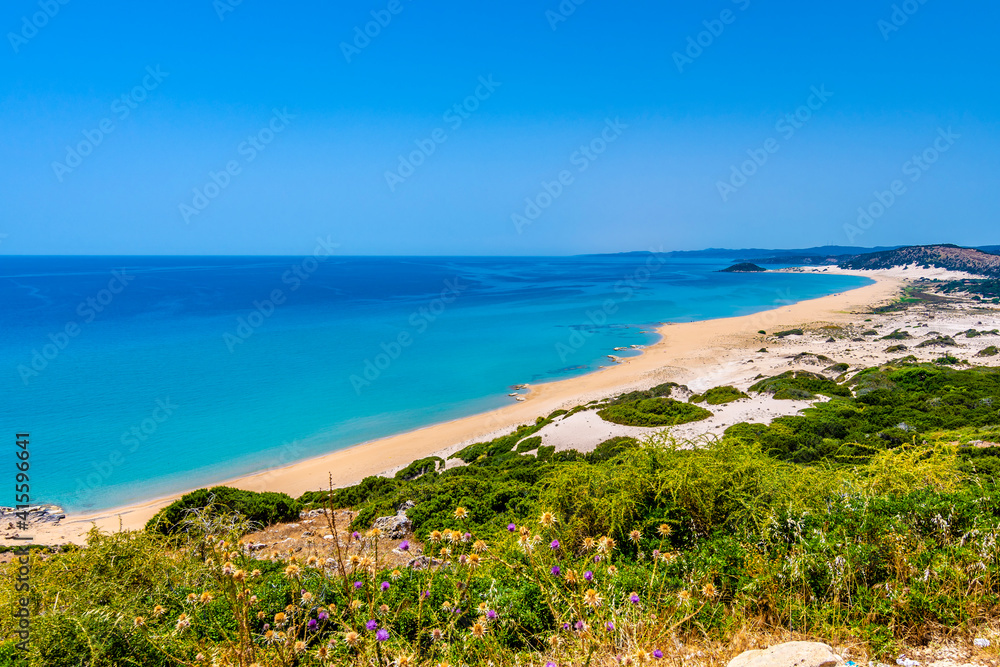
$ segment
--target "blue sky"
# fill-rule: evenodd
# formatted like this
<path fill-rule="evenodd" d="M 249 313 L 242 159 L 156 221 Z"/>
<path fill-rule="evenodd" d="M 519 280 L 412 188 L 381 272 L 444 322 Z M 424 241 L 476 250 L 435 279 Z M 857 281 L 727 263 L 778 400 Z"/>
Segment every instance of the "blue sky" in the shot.
<path fill-rule="evenodd" d="M 673 3 L 606 0 L 472 3 L 397 0 L 267 3 L 256 0 L 184 0 L 156 3 L 10 0 L 0 14 L 0 152 L 0 254 L 305 254 L 318 236 L 334 238 L 344 254 L 566 254 L 655 248 L 861 246 L 935 242 L 1000 243 L 996 232 L 1000 198 L 1000 125 L 996 76 L 1000 45 L 993 31 L 1000 9 L 987 1 L 790 3 L 749 0 Z"/>

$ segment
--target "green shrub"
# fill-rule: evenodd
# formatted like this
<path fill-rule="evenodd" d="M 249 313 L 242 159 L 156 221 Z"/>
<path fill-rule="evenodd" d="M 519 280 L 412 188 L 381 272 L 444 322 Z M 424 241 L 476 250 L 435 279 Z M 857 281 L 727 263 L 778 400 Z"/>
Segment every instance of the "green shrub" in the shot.
<path fill-rule="evenodd" d="M 534 450 L 540 446 L 542 442 L 541 436 L 533 436 L 525 439 L 516 445 L 516 453 L 526 453 Z"/>
<path fill-rule="evenodd" d="M 431 456 L 413 462 L 395 474 L 396 479 L 408 481 L 419 477 L 428 473 L 433 473 L 436 469 L 444 467 L 445 463 L 444 459 L 436 456 Z"/>
<path fill-rule="evenodd" d="M 667 398 L 650 398 L 626 403 L 614 404 L 599 410 L 598 415 L 606 421 L 624 425 L 652 427 L 657 426 L 670 426 L 705 419 L 712 416 L 711 412 L 698 406 Z"/>
<path fill-rule="evenodd" d="M 976 356 L 979 357 L 987 357 L 996 356 L 1000 351 L 997 347 L 991 345 L 978 352 Z"/>
<path fill-rule="evenodd" d="M 748 395 L 732 386 L 722 386 L 709 389 L 703 394 L 694 395 L 689 398 L 689 402 L 694 403 L 705 402 L 710 405 L 716 405 L 723 404 L 744 398 L 748 398 Z"/>
<path fill-rule="evenodd" d="M 782 338 L 793 335 L 804 335 L 804 330 L 796 328 L 778 332 L 774 335 L 778 337 L 778 338 Z"/>
<path fill-rule="evenodd" d="M 145 529 L 164 534 L 172 534 L 185 528 L 185 522 L 195 510 L 207 510 L 212 514 L 226 514 L 235 513 L 252 523 L 264 526 L 297 519 L 303 507 L 302 503 L 283 493 L 271 492 L 256 492 L 220 486 L 207 489 L 201 489 L 188 493 L 161 510 L 149 520 Z"/>
<path fill-rule="evenodd" d="M 908 349 L 906 345 L 902 344 L 896 344 L 898 345 L 893 345 L 885 349 L 886 353 L 892 353 L 904 351 Z"/>
<path fill-rule="evenodd" d="M 880 339 L 885 340 L 901 340 L 912 339 L 913 337 L 910 333 L 899 329 L 898 329 Z"/>
<path fill-rule="evenodd" d="M 787 371 L 782 374 L 761 380 L 750 387 L 750 391 L 772 394 L 775 399 L 800 400 L 808 400 L 815 399 L 818 394 L 829 396 L 850 396 L 850 389 L 818 374 L 802 371 Z"/>

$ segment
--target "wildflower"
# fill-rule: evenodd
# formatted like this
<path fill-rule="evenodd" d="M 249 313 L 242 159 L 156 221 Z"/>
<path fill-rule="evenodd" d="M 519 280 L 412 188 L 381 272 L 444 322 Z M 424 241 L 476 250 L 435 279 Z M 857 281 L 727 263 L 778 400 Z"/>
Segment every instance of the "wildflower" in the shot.
<path fill-rule="evenodd" d="M 370 631 L 374 631 L 378 628 L 378 624 L 376 620 L 372 619 L 370 619 L 366 624 L 366 629 Z"/>
<path fill-rule="evenodd" d="M 402 551 L 408 551 L 410 546 L 408 540 L 404 540 L 399 544 L 398 549 Z"/>
<path fill-rule="evenodd" d="M 481 559 L 478 554 L 470 554 L 467 559 L 470 568 L 476 568 L 480 563 Z"/>
<path fill-rule="evenodd" d="M 587 629 L 586 625 L 582 620 L 578 620 L 575 624 L 574 626 L 576 630 L 581 632 Z"/>
<path fill-rule="evenodd" d="M 611 552 L 615 548 L 616 544 L 615 540 L 608 536 L 602 536 L 598 542 L 598 551 L 606 554 Z"/>
<path fill-rule="evenodd" d="M 257 569 L 256 569 L 252 571 L 250 576 L 253 578 L 260 577 L 262 574 L 261 570 Z"/>
<path fill-rule="evenodd" d="M 438 641 L 442 638 L 443 634 L 441 629 L 436 628 L 431 631 L 432 641 Z"/>
<path fill-rule="evenodd" d="M 639 542 L 641 538 L 641 531 L 634 529 L 629 534 L 629 538 L 635 545 Z"/>
<path fill-rule="evenodd" d="M 145 618 L 141 616 L 136 616 L 134 620 L 134 626 L 136 627 L 140 627 L 145 626 Z"/>
<path fill-rule="evenodd" d="M 514 532 L 516 529 L 516 525 L 513 523 L 509 523 L 507 527 L 508 532 Z"/>
<path fill-rule="evenodd" d="M 631 592 L 629 596 L 629 601 L 633 604 L 637 604 L 640 602 L 640 598 L 636 592 Z"/>
<path fill-rule="evenodd" d="M 398 569 L 394 569 L 390 575 L 390 579 L 397 580 L 401 577 L 401 573 Z"/>
<path fill-rule="evenodd" d="M 428 590 L 421 592 L 421 598 L 426 599 L 430 597 L 431 593 L 429 590 Z"/>
<path fill-rule="evenodd" d="M 550 542 L 550 549 L 555 550 L 559 549 L 560 547 L 560 543 L 558 539 L 555 540 L 552 540 L 551 544 Z"/>
<path fill-rule="evenodd" d="M 454 510 L 454 515 L 456 519 L 465 519 L 468 515 L 467 510 L 463 507 L 459 506 Z"/>
<path fill-rule="evenodd" d="M 197 655 L 196 653 L 195 659 L 196 661 L 201 662 L 206 660 L 206 656 L 202 653 L 198 653 Z"/>
<path fill-rule="evenodd" d="M 973 643 L 975 647 L 981 648 L 985 648 L 990 646 L 990 640 L 985 638 L 974 638 Z"/>
<path fill-rule="evenodd" d="M 584 601 L 586 605 L 594 607 L 598 607 L 601 603 L 602 598 L 597 592 L 596 590 L 591 588 L 586 590 L 584 594 Z"/>
<path fill-rule="evenodd" d="M 190 621 L 188 618 L 186 613 L 182 613 L 179 617 L 176 623 L 176 630 L 179 632 L 184 630 L 190 627 Z"/>
<path fill-rule="evenodd" d="M 310 619 L 307 624 L 307 629 L 312 632 L 312 631 L 316 631 L 318 628 L 318 621 L 315 619 Z"/>
<path fill-rule="evenodd" d="M 383 604 L 379 606 L 379 612 L 384 615 L 388 613 L 389 609 L 388 605 L 384 604 Z"/>
<path fill-rule="evenodd" d="M 477 622 L 472 625 L 471 633 L 475 638 L 480 639 L 485 636 L 486 630 L 485 624 L 481 622 Z"/>
<path fill-rule="evenodd" d="M 442 533 L 438 530 L 433 530 L 430 535 L 430 540 L 435 543 L 440 542 L 442 537 Z"/>
<path fill-rule="evenodd" d="M 447 530 L 443 531 L 445 541 L 449 542 L 449 543 L 454 541 L 457 535 L 457 530 L 455 533 L 449 529 L 445 529 Z"/>
<path fill-rule="evenodd" d="M 583 574 L 584 578 L 587 582 L 591 582 L 593 579 L 593 572 L 588 570 Z"/>
<path fill-rule="evenodd" d="M 415 656 L 411 655 L 407 656 L 401 656 L 397 657 L 396 662 L 396 667 L 408 667 L 415 660 Z"/>
<path fill-rule="evenodd" d="M 367 532 L 366 536 L 370 538 L 378 538 L 381 534 L 381 529 L 377 527 L 373 527 Z"/>
<path fill-rule="evenodd" d="M 660 524 L 657 530 L 660 536 L 665 537 L 669 536 L 672 532 L 672 527 L 665 523 Z"/>
<path fill-rule="evenodd" d="M 329 653 L 327 647 L 323 646 L 317 650 L 317 657 L 323 660 L 327 658 Z"/>
<path fill-rule="evenodd" d="M 556 648 L 561 644 L 561 639 L 558 635 L 554 635 L 549 637 L 547 641 L 552 648 Z"/>
<path fill-rule="evenodd" d="M 158 617 L 163 615 L 167 611 L 162 605 L 156 604 L 153 610 L 153 615 Z"/>
<path fill-rule="evenodd" d="M 306 643 L 300 640 L 294 644 L 294 651 L 298 653 L 304 652 L 306 648 Z"/>
<path fill-rule="evenodd" d="M 559 576 L 561 571 L 559 566 L 557 565 L 553 565 L 551 569 L 551 574 L 554 576 Z"/>
<path fill-rule="evenodd" d="M 612 565 L 609 565 L 607 569 L 609 575 L 614 576 L 616 575 L 618 571 L 616 566 Z"/>
<path fill-rule="evenodd" d="M 486 551 L 488 547 L 487 546 L 486 542 L 480 539 L 475 541 L 473 545 L 473 550 L 478 553 L 482 553 Z"/>
<path fill-rule="evenodd" d="M 690 592 L 686 590 L 683 590 L 678 593 L 678 597 L 681 604 L 685 604 L 690 600 L 691 596 Z"/>
<path fill-rule="evenodd" d="M 357 644 L 359 637 L 358 632 L 350 631 L 345 634 L 345 641 L 348 645 L 353 646 Z"/>
<path fill-rule="evenodd" d="M 187 602 L 192 603 L 192 604 L 196 602 L 197 598 L 196 594 L 190 592 L 187 596 Z"/>
<path fill-rule="evenodd" d="M 609 632 L 614 631 L 615 627 L 613 623 L 611 621 L 607 621 L 605 625 L 605 629 Z"/>
<path fill-rule="evenodd" d="M 222 569 L 222 575 L 228 576 L 232 574 L 234 567 L 231 562 L 226 562 Z"/>
<path fill-rule="evenodd" d="M 313 599 L 313 595 L 311 592 L 303 591 L 301 596 L 301 600 L 304 605 L 311 603 Z"/>
<path fill-rule="evenodd" d="M 315 556 L 310 556 L 307 560 L 307 566 L 315 566 L 318 561 L 317 557 Z"/>
<path fill-rule="evenodd" d="M 390 583 L 387 581 L 383 581 L 380 586 L 382 591 L 388 591 L 390 587 Z"/>
<path fill-rule="evenodd" d="M 471 538 L 471 533 L 467 532 L 466 532 L 462 535 L 461 539 L 463 543 L 467 543 Z"/>
<path fill-rule="evenodd" d="M 559 521 L 554 513 L 546 511 L 542 513 L 540 517 L 539 522 L 542 526 L 546 528 L 551 528 Z"/>
<path fill-rule="evenodd" d="M 287 566 L 284 570 L 284 574 L 287 578 L 291 579 L 298 578 L 302 569 L 299 566 L 292 564 Z"/>
<path fill-rule="evenodd" d="M 356 590 L 359 589 L 361 589 L 363 585 L 363 582 L 359 581 L 355 581 L 353 585 Z"/>
<path fill-rule="evenodd" d="M 361 600 L 357 599 L 353 599 L 349 605 L 349 606 L 352 611 L 356 610 L 364 604 Z"/>
<path fill-rule="evenodd" d="M 274 621 L 276 625 L 280 625 L 284 623 L 286 619 L 286 615 L 282 612 L 277 612 L 274 617 Z"/>
<path fill-rule="evenodd" d="M 589 551 L 594 549 L 595 544 L 595 540 L 591 537 L 586 537 L 583 541 L 583 547 L 585 551 Z"/>
<path fill-rule="evenodd" d="M 329 616 L 327 612 L 325 611 L 320 611 L 318 614 L 318 620 L 324 622 L 328 620 Z"/>
<path fill-rule="evenodd" d="M 533 548 L 533 545 L 530 539 L 527 536 L 523 535 L 519 538 L 518 543 L 521 549 L 526 552 L 530 552 Z"/>
<path fill-rule="evenodd" d="M 488 620 L 496 620 L 497 616 L 497 614 L 495 610 L 490 609 L 486 611 L 486 616 Z"/>
<path fill-rule="evenodd" d="M 702 589 L 702 593 L 703 597 L 710 598 L 714 598 L 717 592 L 713 584 L 709 581 Z"/>
<path fill-rule="evenodd" d="M 354 531 L 350 537 L 354 540 L 360 540 L 360 535 L 358 531 Z"/>
<path fill-rule="evenodd" d="M 246 579 L 247 575 L 246 571 L 242 569 L 237 569 L 232 575 L 234 580 L 238 581 L 242 581 Z"/>
<path fill-rule="evenodd" d="M 376 634 L 376 639 L 380 642 L 386 642 L 389 638 L 389 634 L 387 630 L 383 629 L 379 629 Z"/>
<path fill-rule="evenodd" d="M 547 661 L 549 662 L 546 662 L 545 667 L 558 667 L 557 664 L 551 661 Z"/>
<path fill-rule="evenodd" d="M 213 597 L 211 593 L 204 591 L 199 598 L 199 602 L 203 604 L 212 601 Z"/>

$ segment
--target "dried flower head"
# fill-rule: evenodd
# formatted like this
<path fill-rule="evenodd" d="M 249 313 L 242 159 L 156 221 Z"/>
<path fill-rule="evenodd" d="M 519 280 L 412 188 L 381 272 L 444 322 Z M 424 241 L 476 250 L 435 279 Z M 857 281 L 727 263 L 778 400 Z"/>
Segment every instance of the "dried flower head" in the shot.
<path fill-rule="evenodd" d="M 635 529 L 629 532 L 629 538 L 635 545 L 640 541 L 642 535 L 640 530 Z"/>
<path fill-rule="evenodd" d="M 463 507 L 459 506 L 454 510 L 454 515 L 456 519 L 465 519 L 468 515 L 467 510 Z"/>
<path fill-rule="evenodd" d="M 584 603 L 589 606 L 596 607 L 600 606 L 602 598 L 595 589 L 591 588 L 592 589 L 587 589 L 584 593 Z"/>
<path fill-rule="evenodd" d="M 554 513 L 549 511 L 544 511 L 540 517 L 539 522 L 542 526 L 546 528 L 551 528 L 559 521 Z"/>

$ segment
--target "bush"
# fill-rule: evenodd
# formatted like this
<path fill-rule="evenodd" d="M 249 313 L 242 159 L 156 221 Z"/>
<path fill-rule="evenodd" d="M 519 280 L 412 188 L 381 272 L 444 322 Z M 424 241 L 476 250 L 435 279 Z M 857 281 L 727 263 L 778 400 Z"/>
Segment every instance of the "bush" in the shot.
<path fill-rule="evenodd" d="M 748 395 L 732 386 L 722 386 L 709 389 L 703 394 L 694 395 L 689 398 L 689 403 L 694 403 L 705 402 L 710 405 L 716 405 L 723 404 L 744 398 L 748 398 Z"/>
<path fill-rule="evenodd" d="M 978 357 L 986 357 L 997 356 L 998 352 L 1000 352 L 997 347 L 992 345 L 985 348 L 975 355 Z"/>
<path fill-rule="evenodd" d="M 913 336 L 908 332 L 898 329 L 880 339 L 885 340 L 904 340 L 913 338 Z"/>
<path fill-rule="evenodd" d="M 778 338 L 782 338 L 793 335 L 804 335 L 803 330 L 797 328 L 778 332 L 774 335 L 778 337 Z"/>
<path fill-rule="evenodd" d="M 652 398 L 631 402 L 611 405 L 598 411 L 598 415 L 603 419 L 610 422 L 625 425 L 650 427 L 657 426 L 670 426 L 705 419 L 712 416 L 711 412 L 704 408 L 672 399 L 666 398 Z"/>
<path fill-rule="evenodd" d="M 265 526 L 297 519 L 303 507 L 302 503 L 283 493 L 271 492 L 256 492 L 220 486 L 207 489 L 201 489 L 188 493 L 161 510 L 149 520 L 146 526 L 147 530 L 169 535 L 186 529 L 186 520 L 197 510 L 206 510 L 211 514 L 237 514 L 252 523 Z"/>
<path fill-rule="evenodd" d="M 395 474 L 396 479 L 408 481 L 419 477 L 425 474 L 432 473 L 438 468 L 444 468 L 446 462 L 442 458 L 435 456 L 431 456 L 413 462 L 406 467 Z"/>
<path fill-rule="evenodd" d="M 788 371 L 776 376 L 762 379 L 749 388 L 750 391 L 772 394 L 775 399 L 800 400 L 809 400 L 817 398 L 817 394 L 829 396 L 850 396 L 850 389 L 818 374 L 802 371 Z"/>

